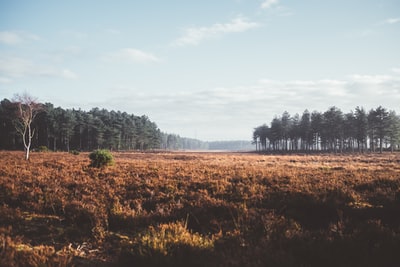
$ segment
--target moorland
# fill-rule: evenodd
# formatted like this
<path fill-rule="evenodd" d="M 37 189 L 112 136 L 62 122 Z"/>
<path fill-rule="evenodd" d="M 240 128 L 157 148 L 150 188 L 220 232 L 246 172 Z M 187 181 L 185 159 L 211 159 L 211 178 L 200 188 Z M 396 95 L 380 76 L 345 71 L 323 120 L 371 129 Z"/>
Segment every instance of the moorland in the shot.
<path fill-rule="evenodd" d="M 102 168 L 91 168 L 87 153 L 33 152 L 29 161 L 24 160 L 23 152 L 1 151 L 0 156 L 0 266 L 400 266 L 400 153 L 284 155 L 261 155 L 248 153 L 132 152 L 114 152 L 115 165 Z"/>

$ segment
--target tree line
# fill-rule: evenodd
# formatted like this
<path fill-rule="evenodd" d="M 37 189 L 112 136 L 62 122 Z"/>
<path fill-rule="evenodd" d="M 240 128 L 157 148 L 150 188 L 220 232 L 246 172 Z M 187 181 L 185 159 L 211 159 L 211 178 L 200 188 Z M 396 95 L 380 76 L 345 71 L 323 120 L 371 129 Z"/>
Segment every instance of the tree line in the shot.
<path fill-rule="evenodd" d="M 174 134 L 162 133 L 161 138 L 161 143 L 160 147 L 161 149 L 170 150 L 207 150 L 210 148 L 209 147 L 208 143 L 197 139 L 182 137 L 176 134 Z"/>
<path fill-rule="evenodd" d="M 225 142 L 205 142 L 197 139 L 182 137 L 176 134 L 170 134 L 161 132 L 155 123 L 149 120 L 147 116 L 137 116 L 123 112 L 96 108 L 86 111 L 79 109 L 65 109 L 57 107 L 50 103 L 40 104 L 36 98 L 26 93 L 21 95 L 16 95 L 12 100 L 4 99 L 0 102 L 0 149 L 11 150 L 19 150 L 24 149 L 28 161 L 30 148 L 39 149 L 47 149 L 55 151 L 89 151 L 96 149 L 105 148 L 111 150 L 145 150 L 152 149 L 175 150 L 190 150 L 231 149 L 242 150 L 251 147 L 250 142 L 239 141 Z"/>
<path fill-rule="evenodd" d="M 149 120 L 147 116 L 137 116 L 124 112 L 95 108 L 88 111 L 84 111 L 80 109 L 64 109 L 60 107 L 55 107 L 50 103 L 41 104 L 41 109 L 35 118 L 31 125 L 32 141 L 32 148 L 46 147 L 54 151 L 68 151 L 72 150 L 87 151 L 100 148 L 104 148 L 112 150 L 136 150 L 156 149 L 160 147 L 162 133 L 155 123 Z M 15 150 L 24 148 L 24 141 L 21 136 L 15 114 L 18 113 L 18 105 L 13 101 L 5 99 L 0 102 L 0 149 Z"/>
<path fill-rule="evenodd" d="M 336 107 L 331 107 L 327 111 L 323 112 L 314 111 L 311 113 L 306 109 L 302 115 L 296 114 L 292 116 L 286 111 L 280 116 L 275 116 L 269 125 L 264 124 L 255 128 L 253 132 L 253 143 L 256 144 L 256 149 L 262 151 L 321 151 L 342 152 L 347 151 L 356 152 L 377 151 L 381 152 L 385 150 L 399 150 L 400 146 L 400 117 L 395 112 L 380 106 L 367 112 L 363 107 L 357 107 L 346 114 Z"/>
<path fill-rule="evenodd" d="M 163 133 L 161 143 L 161 149 L 172 150 L 214 150 L 237 151 L 252 151 L 255 147 L 250 140 L 248 141 L 243 140 L 225 141 L 202 141 L 197 139 L 182 137 L 176 134 L 167 134 Z"/>

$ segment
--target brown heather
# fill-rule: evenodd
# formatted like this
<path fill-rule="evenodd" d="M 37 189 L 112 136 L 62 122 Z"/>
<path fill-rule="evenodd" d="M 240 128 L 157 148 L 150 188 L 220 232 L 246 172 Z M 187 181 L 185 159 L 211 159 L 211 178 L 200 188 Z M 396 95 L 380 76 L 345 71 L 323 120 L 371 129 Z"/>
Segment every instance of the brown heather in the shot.
<path fill-rule="evenodd" d="M 400 154 L 308 155 L 270 155 L 211 153 L 114 153 L 115 165 L 103 169 L 91 168 L 87 152 L 76 155 L 64 153 L 32 153 L 30 162 L 24 161 L 22 152 L 0 152 L 0 266 L 400 266 Z"/>

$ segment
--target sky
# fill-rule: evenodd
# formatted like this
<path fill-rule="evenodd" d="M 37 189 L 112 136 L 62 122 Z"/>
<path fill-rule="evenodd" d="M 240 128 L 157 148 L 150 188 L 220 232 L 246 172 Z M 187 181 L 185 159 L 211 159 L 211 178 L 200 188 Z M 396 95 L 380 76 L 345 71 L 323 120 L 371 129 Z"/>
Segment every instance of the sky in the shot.
<path fill-rule="evenodd" d="M 400 113 L 400 0 L 224 0 L 212 1 L 174 0 L 166 1 L 78 0 L 60 1 L 0 0 L 0 99 L 12 99 L 15 94 L 29 93 L 43 103 L 48 102 L 61 107 L 88 110 L 94 107 L 123 111 L 137 115 L 147 115 L 162 131 L 205 141 L 222 140 L 251 140 L 253 129 L 288 111 L 291 115 L 303 113 L 305 109 L 323 112 L 333 105 L 347 113 L 359 106 L 367 110 L 381 106 Z"/>

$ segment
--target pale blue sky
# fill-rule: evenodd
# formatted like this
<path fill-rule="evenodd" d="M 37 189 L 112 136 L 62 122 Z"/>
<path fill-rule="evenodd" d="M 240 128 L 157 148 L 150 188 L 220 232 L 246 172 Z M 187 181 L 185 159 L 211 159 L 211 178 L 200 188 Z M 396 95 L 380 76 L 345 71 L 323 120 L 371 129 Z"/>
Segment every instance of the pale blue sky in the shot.
<path fill-rule="evenodd" d="M 42 101 L 66 108 L 81 108 L 86 110 L 96 107 L 125 111 L 137 115 L 147 114 L 163 131 L 204 140 L 239 139 L 251 139 L 253 127 L 270 122 L 274 115 L 282 114 L 286 110 L 292 114 L 301 113 L 306 109 L 324 111 L 334 104 L 345 112 L 360 106 L 370 109 L 381 105 L 400 113 L 400 0 L 361 0 L 333 1 L 307 0 L 301 1 L 267 0 L 169 1 L 44 1 L 0 0 L 0 98 L 11 98 L 16 93 L 28 92 Z"/>

